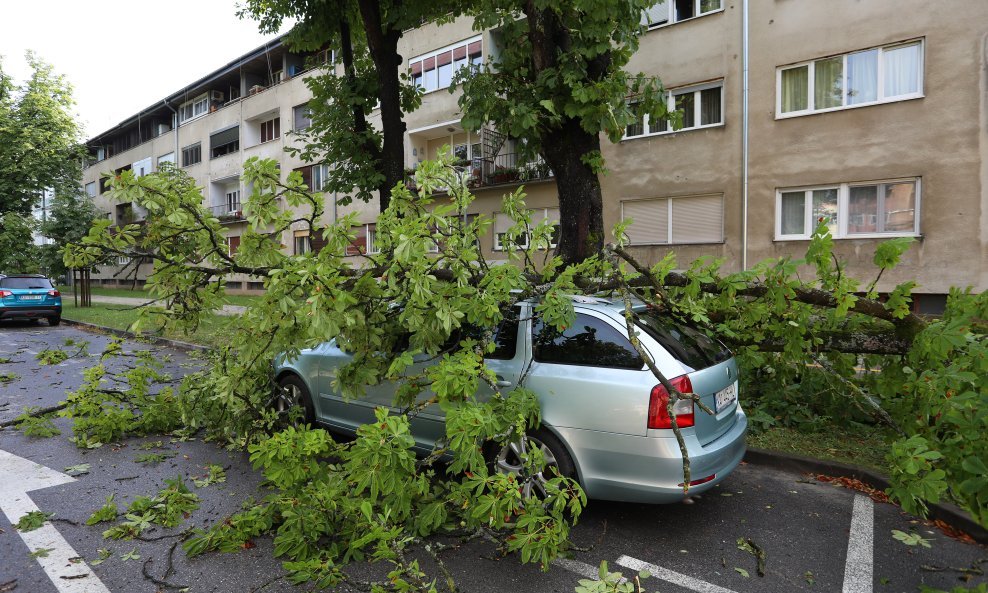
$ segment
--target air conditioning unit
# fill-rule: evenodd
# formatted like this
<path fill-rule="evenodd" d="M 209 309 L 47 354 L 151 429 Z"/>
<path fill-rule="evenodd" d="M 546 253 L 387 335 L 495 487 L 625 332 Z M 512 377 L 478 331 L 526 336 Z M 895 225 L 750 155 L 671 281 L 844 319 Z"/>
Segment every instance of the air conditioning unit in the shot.
<path fill-rule="evenodd" d="M 156 127 L 156 136 L 162 135 L 172 130 L 169 124 L 158 124 Z"/>
<path fill-rule="evenodd" d="M 265 88 L 264 86 L 260 85 L 252 85 L 248 90 L 248 95 L 253 95 L 258 93 L 264 90 Z"/>
<path fill-rule="evenodd" d="M 222 102 L 225 100 L 225 96 L 224 92 L 214 90 L 210 92 L 210 101 L 218 102 Z"/>

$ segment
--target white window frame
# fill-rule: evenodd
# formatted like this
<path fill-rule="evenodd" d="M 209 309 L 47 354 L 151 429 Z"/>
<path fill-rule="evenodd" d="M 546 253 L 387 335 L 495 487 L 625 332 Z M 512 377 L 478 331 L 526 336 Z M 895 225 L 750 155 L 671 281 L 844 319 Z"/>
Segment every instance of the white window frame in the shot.
<path fill-rule="evenodd" d="M 412 58 L 408 62 L 408 71 L 410 74 L 412 64 L 418 62 L 424 62 L 426 59 L 435 57 L 446 52 L 451 52 L 460 47 L 467 47 L 472 43 L 481 42 L 481 57 L 480 62 L 475 62 L 470 59 L 469 53 L 461 60 L 454 60 L 450 63 L 452 71 L 451 81 L 462 67 L 478 67 L 484 63 L 486 56 L 484 52 L 484 45 L 482 41 L 482 36 L 478 35 Z M 423 94 L 427 94 L 448 89 L 450 84 L 443 86 L 439 86 L 438 81 L 438 66 L 431 71 L 435 80 L 435 88 L 429 88 L 429 85 L 422 84 Z M 422 73 L 423 80 L 426 78 L 424 69 Z M 414 84 L 414 77 L 411 82 Z"/>
<path fill-rule="evenodd" d="M 242 211 L 243 206 L 241 200 L 240 189 L 238 188 L 229 191 L 224 191 L 224 205 L 226 206 L 228 214 L 234 213 Z M 238 207 L 233 208 L 234 203 Z"/>
<path fill-rule="evenodd" d="M 175 152 L 173 151 L 161 156 L 157 157 L 157 169 L 160 170 L 161 165 L 166 162 L 170 163 L 175 164 Z"/>
<path fill-rule="evenodd" d="M 667 130 L 660 130 L 657 124 L 655 131 L 651 129 L 650 117 L 647 113 L 642 120 L 643 134 L 628 136 L 626 127 L 622 140 L 632 140 L 645 137 L 677 133 L 695 130 L 723 127 L 725 123 L 726 113 L 724 91 L 724 79 L 702 84 L 685 86 L 668 90 L 665 97 L 668 112 L 675 112 L 676 97 L 690 93 L 694 93 L 694 121 L 696 125 L 688 127 L 673 128 L 667 120 Z M 702 108 L 700 99 L 702 91 L 720 88 L 720 122 L 709 124 L 701 124 Z"/>
<path fill-rule="evenodd" d="M 200 95 L 192 99 L 181 104 L 178 111 L 179 115 L 179 122 L 182 123 L 193 120 L 205 115 L 209 112 L 209 93 L 205 92 Z"/>
<path fill-rule="evenodd" d="M 85 192 L 88 197 L 92 198 L 97 195 L 97 182 L 90 182 L 85 184 Z"/>
<path fill-rule="evenodd" d="M 666 21 L 652 23 L 648 22 L 647 13 L 643 10 L 641 24 L 647 27 L 649 31 L 674 24 L 684 22 L 691 21 L 698 18 L 722 12 L 724 12 L 724 4 L 725 0 L 720 0 L 720 7 L 706 12 L 700 12 L 701 4 L 701 0 L 694 0 L 694 16 L 685 19 L 675 20 L 675 0 L 666 0 L 668 12 Z"/>
<path fill-rule="evenodd" d="M 926 60 L 925 37 L 879 46 L 865 48 L 829 56 L 825 56 L 802 62 L 777 67 L 776 78 L 776 119 L 783 119 L 821 113 L 831 112 L 922 98 L 925 96 L 925 64 Z M 918 92 L 885 97 L 885 52 L 917 44 L 920 49 L 918 80 Z M 877 70 L 877 100 L 853 104 L 848 104 L 847 99 L 848 56 L 878 49 Z M 842 58 L 842 105 L 834 107 L 815 109 L 815 62 L 834 58 Z M 807 109 L 782 113 L 782 72 L 807 66 Z"/>
<path fill-rule="evenodd" d="M 311 173 L 311 178 L 312 186 L 311 191 L 316 192 L 321 192 L 325 186 L 329 171 L 329 166 L 326 164 L 318 164 L 312 166 Z"/>
<path fill-rule="evenodd" d="M 644 245 L 697 245 L 724 244 L 726 235 L 724 227 L 725 217 L 725 203 L 723 194 L 712 193 L 679 196 L 652 197 L 621 200 L 621 220 L 628 218 L 625 213 L 626 204 L 633 203 L 666 201 L 666 220 L 665 241 L 630 242 L 629 245 L 637 246 Z M 721 238 L 716 241 L 673 241 L 674 231 L 674 214 L 673 201 L 678 200 L 697 198 L 711 197 L 713 196 L 719 197 L 721 201 Z"/>
<path fill-rule="evenodd" d="M 837 189 L 837 232 L 832 236 L 836 239 L 880 239 L 896 237 L 921 237 L 920 228 L 922 188 L 922 177 L 908 177 L 879 180 L 781 188 L 776 189 L 775 212 L 775 241 L 809 240 L 817 225 L 816 221 L 812 219 L 812 191 Z M 911 182 L 915 184 L 914 226 L 912 231 L 860 233 L 848 233 L 850 188 L 868 186 L 882 186 L 891 184 Z M 782 193 L 804 192 L 804 233 L 782 235 Z"/>

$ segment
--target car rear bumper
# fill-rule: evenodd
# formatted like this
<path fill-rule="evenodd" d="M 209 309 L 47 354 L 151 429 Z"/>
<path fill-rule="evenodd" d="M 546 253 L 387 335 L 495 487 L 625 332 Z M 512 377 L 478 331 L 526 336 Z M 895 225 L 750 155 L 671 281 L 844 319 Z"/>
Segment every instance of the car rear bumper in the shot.
<path fill-rule="evenodd" d="M 595 499 L 645 503 L 670 503 L 684 500 L 682 454 L 675 437 L 651 437 L 557 428 L 557 432 L 571 448 L 581 482 L 589 498 Z M 713 488 L 738 466 L 746 451 L 747 417 L 738 406 L 736 420 L 729 430 L 707 445 L 701 445 L 691 430 L 683 431 L 690 461 L 691 481 L 714 476 L 709 482 L 689 487 L 689 495 L 699 494 Z"/>
<path fill-rule="evenodd" d="M 28 319 L 60 317 L 63 308 L 59 305 L 50 306 L 32 305 L 25 307 L 9 307 L 11 306 L 0 307 L 0 319 Z"/>

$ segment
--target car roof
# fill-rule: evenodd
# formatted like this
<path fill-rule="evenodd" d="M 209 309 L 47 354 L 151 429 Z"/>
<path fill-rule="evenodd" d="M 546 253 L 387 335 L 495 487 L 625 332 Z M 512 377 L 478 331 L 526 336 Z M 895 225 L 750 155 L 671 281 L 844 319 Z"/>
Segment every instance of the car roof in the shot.
<path fill-rule="evenodd" d="M 10 274 L 8 275 L 0 274 L 0 278 L 8 277 L 13 278 L 47 278 L 47 276 L 40 274 Z"/>

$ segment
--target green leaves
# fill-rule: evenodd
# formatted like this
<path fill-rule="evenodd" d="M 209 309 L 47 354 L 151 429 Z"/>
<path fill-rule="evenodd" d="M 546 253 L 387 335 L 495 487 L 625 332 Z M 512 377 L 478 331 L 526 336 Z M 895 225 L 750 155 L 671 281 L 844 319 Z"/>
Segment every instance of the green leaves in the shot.
<path fill-rule="evenodd" d="M 41 527 L 45 522 L 54 517 L 54 513 L 47 513 L 40 511 L 30 511 L 21 517 L 14 525 L 15 528 L 23 532 L 27 532 L 35 530 Z"/>
<path fill-rule="evenodd" d="M 877 246 L 873 260 L 874 264 L 879 268 L 884 269 L 890 269 L 895 267 L 899 262 L 902 256 L 916 240 L 912 237 L 899 237 L 883 241 Z"/>

